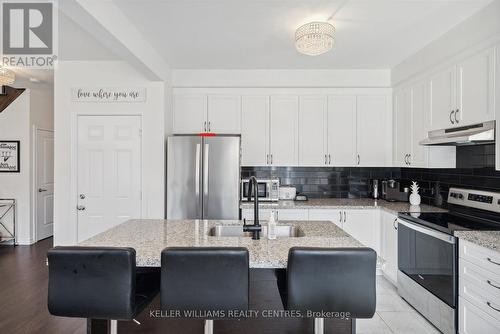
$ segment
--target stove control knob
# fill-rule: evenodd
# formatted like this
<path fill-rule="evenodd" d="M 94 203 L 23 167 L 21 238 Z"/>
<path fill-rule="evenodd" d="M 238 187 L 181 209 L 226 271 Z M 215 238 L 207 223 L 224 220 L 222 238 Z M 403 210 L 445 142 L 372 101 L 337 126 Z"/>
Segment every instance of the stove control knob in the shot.
<path fill-rule="evenodd" d="M 458 194 L 458 197 L 461 201 L 464 197 L 463 194 Z"/>

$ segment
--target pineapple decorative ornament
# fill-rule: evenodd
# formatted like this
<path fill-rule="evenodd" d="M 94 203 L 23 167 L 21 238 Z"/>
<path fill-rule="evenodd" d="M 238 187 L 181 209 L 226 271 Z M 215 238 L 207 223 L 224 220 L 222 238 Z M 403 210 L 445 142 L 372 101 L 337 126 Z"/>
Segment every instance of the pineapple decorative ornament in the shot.
<path fill-rule="evenodd" d="M 421 201 L 421 197 L 418 192 L 419 191 L 419 187 L 417 183 L 418 182 L 412 181 L 411 190 L 411 194 L 409 198 L 410 204 L 414 206 L 416 206 L 420 205 Z"/>

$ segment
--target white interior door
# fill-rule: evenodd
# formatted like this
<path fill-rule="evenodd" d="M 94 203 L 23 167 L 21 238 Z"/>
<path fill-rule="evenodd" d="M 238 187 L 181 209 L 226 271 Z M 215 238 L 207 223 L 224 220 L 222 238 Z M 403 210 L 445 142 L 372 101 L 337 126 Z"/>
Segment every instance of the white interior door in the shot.
<path fill-rule="evenodd" d="M 36 200 L 36 210 L 35 215 L 36 223 L 36 241 L 44 239 L 53 235 L 53 220 L 54 198 L 54 134 L 52 131 L 36 130 L 36 150 L 35 154 L 36 186 L 35 192 Z"/>
<path fill-rule="evenodd" d="M 141 116 L 78 116 L 78 146 L 77 157 L 78 179 L 77 192 L 78 204 L 77 208 L 78 216 L 78 240 L 81 241 L 132 218 L 141 218 L 141 201 L 142 193 L 141 170 L 142 165 L 141 152 Z"/>

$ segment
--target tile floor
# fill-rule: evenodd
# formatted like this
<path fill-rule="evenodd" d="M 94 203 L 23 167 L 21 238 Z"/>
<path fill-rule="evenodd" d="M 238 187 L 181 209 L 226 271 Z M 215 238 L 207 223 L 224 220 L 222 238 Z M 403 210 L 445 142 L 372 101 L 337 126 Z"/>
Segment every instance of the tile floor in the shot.
<path fill-rule="evenodd" d="M 372 319 L 357 319 L 357 334 L 421 334 L 440 333 L 437 329 L 430 324 L 427 320 L 416 311 L 398 295 L 395 286 L 391 284 L 388 280 L 381 276 L 377 276 L 377 302 L 376 313 Z"/>

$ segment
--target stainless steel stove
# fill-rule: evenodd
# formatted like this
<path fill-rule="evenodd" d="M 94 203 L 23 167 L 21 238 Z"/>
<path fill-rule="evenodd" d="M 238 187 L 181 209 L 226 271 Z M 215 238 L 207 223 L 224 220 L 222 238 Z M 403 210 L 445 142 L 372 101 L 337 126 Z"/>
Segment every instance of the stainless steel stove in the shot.
<path fill-rule="evenodd" d="M 444 333 L 457 333 L 458 271 L 458 240 L 454 235 L 454 231 L 471 230 L 500 230 L 500 193 L 458 188 L 450 188 L 448 195 L 448 213 L 400 213 L 398 220 L 398 293 L 440 330 Z"/>

